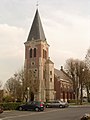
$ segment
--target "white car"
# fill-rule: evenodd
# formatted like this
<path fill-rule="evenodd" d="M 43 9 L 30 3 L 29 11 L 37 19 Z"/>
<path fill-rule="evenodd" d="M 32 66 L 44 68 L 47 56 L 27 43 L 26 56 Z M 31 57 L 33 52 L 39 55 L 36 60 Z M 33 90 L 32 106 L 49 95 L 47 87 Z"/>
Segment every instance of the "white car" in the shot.
<path fill-rule="evenodd" d="M 62 108 L 68 107 L 70 105 L 66 102 L 64 102 L 59 100 L 55 100 L 53 101 L 47 102 L 46 104 L 46 108 L 52 107 L 55 108 L 57 107 Z"/>

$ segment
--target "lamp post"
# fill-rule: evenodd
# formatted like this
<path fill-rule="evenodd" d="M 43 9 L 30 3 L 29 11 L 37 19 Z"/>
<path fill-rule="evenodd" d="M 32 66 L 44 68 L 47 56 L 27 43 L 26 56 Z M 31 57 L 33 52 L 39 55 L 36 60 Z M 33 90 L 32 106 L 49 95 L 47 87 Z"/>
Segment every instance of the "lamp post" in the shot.
<path fill-rule="evenodd" d="M 16 100 L 14 101 L 17 101 L 17 97 L 18 97 L 16 93 L 17 93 L 16 86 L 12 86 L 14 87 L 14 91 L 12 92 L 14 92 L 14 96 L 12 97 Z M 15 81 L 17 81 L 17 78 L 18 74 L 16 72 L 14 75 Z"/>
<path fill-rule="evenodd" d="M 76 100 L 76 104 L 80 103 L 79 102 L 79 79 L 77 75 L 76 79 L 77 83 L 76 84 L 76 94 L 75 92 L 76 96 L 75 98 Z"/>
<path fill-rule="evenodd" d="M 81 96 L 80 103 L 82 106 L 83 98 L 83 81 L 82 80 L 83 78 L 81 76 Z M 86 70 L 82 69 L 82 75 L 83 77 L 83 72 Z"/>
<path fill-rule="evenodd" d="M 29 89 L 31 88 L 27 87 L 27 102 L 29 102 Z"/>

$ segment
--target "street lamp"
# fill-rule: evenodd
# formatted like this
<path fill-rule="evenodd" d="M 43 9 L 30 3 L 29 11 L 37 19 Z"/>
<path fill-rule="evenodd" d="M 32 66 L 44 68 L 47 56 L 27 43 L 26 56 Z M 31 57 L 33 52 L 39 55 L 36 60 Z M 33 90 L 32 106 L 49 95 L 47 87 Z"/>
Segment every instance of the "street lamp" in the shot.
<path fill-rule="evenodd" d="M 81 96 L 80 103 L 82 106 L 83 98 L 83 81 L 82 80 L 83 78 L 81 76 Z M 82 69 L 82 75 L 83 77 L 83 72 L 86 70 Z"/>
<path fill-rule="evenodd" d="M 29 96 L 30 98 L 29 93 L 30 88 L 28 86 L 27 89 L 27 102 L 29 102 Z"/>
<path fill-rule="evenodd" d="M 75 94 L 76 104 L 80 103 L 79 102 L 79 83 L 80 85 L 79 81 L 79 77 L 77 75 L 75 79 L 76 79 L 76 89 Z"/>

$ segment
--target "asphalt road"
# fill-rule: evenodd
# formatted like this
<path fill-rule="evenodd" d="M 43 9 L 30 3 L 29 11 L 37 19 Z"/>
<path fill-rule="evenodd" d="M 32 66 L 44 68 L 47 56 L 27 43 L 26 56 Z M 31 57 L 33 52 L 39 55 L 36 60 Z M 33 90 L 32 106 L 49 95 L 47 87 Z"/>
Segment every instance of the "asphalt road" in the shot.
<path fill-rule="evenodd" d="M 57 109 L 55 108 L 48 108 L 44 110 L 46 111 L 42 112 L 38 112 L 26 111 L 8 111 L 1 114 L 0 115 L 0 120 L 80 120 L 80 117 L 86 113 L 90 113 L 90 107 L 70 107 L 68 108 L 62 108 L 64 109 L 60 108 L 62 109 L 58 108 Z"/>

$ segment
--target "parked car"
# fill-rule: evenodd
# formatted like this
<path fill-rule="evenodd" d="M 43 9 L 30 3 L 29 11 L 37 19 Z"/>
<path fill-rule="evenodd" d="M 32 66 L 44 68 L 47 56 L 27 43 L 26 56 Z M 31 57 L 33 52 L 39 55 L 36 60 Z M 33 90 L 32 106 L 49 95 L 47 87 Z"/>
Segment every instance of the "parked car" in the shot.
<path fill-rule="evenodd" d="M 0 106 L 0 113 L 3 113 L 3 107 Z"/>
<path fill-rule="evenodd" d="M 57 108 L 55 107 L 64 108 L 69 106 L 70 105 L 66 102 L 64 102 L 59 100 L 56 100 L 52 101 L 46 103 L 46 108 L 50 107 L 54 107 Z"/>
<path fill-rule="evenodd" d="M 23 104 L 17 107 L 17 110 L 21 110 L 19 111 L 26 110 L 30 110 L 39 111 L 43 111 L 44 110 L 44 106 L 43 102 L 39 101 L 30 101 L 30 102 Z"/>

